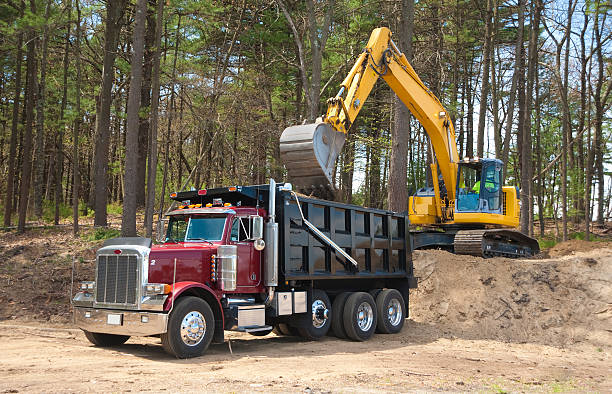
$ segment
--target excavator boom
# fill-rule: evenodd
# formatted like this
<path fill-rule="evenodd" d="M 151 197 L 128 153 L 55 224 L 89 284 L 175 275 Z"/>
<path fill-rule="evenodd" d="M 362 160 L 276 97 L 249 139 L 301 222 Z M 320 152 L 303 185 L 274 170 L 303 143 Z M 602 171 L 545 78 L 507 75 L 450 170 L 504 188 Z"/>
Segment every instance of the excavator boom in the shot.
<path fill-rule="evenodd" d="M 451 200 L 454 196 L 458 158 L 454 129 L 446 110 L 435 96 L 420 79 L 405 57 L 391 39 L 391 31 L 385 27 L 374 29 L 365 48 L 344 80 L 337 95 L 329 99 L 327 111 L 321 122 L 289 127 L 282 133 L 280 141 L 281 156 L 292 182 L 306 191 L 317 189 L 333 189 L 331 174 L 347 133 L 379 78 L 384 79 L 412 113 L 421 123 L 430 137 L 440 170 Z"/>

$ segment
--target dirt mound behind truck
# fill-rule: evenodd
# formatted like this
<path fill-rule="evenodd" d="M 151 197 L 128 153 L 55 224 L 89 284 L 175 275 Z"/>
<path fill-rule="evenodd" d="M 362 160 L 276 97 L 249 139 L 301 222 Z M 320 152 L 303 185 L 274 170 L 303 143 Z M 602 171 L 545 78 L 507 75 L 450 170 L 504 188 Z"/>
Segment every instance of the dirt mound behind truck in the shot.
<path fill-rule="evenodd" d="M 587 343 L 597 347 L 609 347 L 612 343 L 612 249 L 605 248 L 582 252 L 578 252 L 568 256 L 538 260 L 533 259 L 521 260 L 501 258 L 483 259 L 478 257 L 454 255 L 443 251 L 414 251 L 415 276 L 420 277 L 418 289 L 412 293 L 410 317 L 417 322 L 436 325 L 450 336 L 472 339 L 492 339 L 515 342 L 539 343 L 556 346 L 564 346 L 580 343 Z"/>

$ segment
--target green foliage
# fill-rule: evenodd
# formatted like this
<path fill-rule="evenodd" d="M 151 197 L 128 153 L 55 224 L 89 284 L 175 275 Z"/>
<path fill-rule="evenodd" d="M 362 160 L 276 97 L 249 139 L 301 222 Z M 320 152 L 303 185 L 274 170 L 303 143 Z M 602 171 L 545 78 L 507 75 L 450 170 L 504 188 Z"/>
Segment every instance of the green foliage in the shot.
<path fill-rule="evenodd" d="M 163 29 L 156 190 L 156 208 L 162 199 L 168 204 L 168 193 L 178 190 L 194 167 L 198 167 L 186 188 L 265 182 L 270 176 L 280 181 L 286 176 L 279 158 L 278 137 L 285 126 L 303 122 L 307 109 L 303 79 L 312 79 L 312 48 L 308 10 L 304 1 L 286 2 L 303 45 L 306 76 L 301 75 L 295 39 L 289 24 L 275 2 L 211 0 L 171 0 L 165 4 Z M 81 115 L 76 110 L 75 3 L 52 2 L 48 21 L 44 16 L 45 2 L 36 0 L 36 12 L 31 12 L 27 3 L 22 16 L 16 1 L 0 3 L 0 92 L 0 141 L 4 142 L 0 174 L 5 175 L 15 87 L 17 36 L 31 28 L 40 39 L 45 23 L 49 28 L 49 51 L 46 69 L 45 126 L 45 166 L 55 165 L 50 158 L 61 141 L 64 149 L 62 188 L 70 190 L 72 129 L 78 115 L 83 117 L 78 139 L 82 187 L 80 198 L 88 200 L 93 183 L 91 167 L 96 140 L 97 102 L 100 92 L 106 10 L 105 1 L 89 1 L 81 4 L 83 33 L 82 58 Z M 465 133 L 468 107 L 478 107 L 484 30 L 483 13 L 486 1 L 459 0 L 451 2 L 421 1 L 415 3 L 412 64 L 424 83 L 435 93 L 454 118 L 456 134 Z M 351 130 L 354 153 L 347 144 L 336 176 L 353 172 L 353 203 L 382 206 L 386 205 L 394 95 L 383 82 L 378 82 Z M 335 2 L 329 38 L 323 53 L 318 113 L 325 112 L 327 98 L 334 96 L 375 27 L 388 26 L 394 33 L 395 44 L 402 45 L 397 31 L 401 2 L 345 0 Z M 545 167 L 560 151 L 563 107 L 556 76 L 554 51 L 546 30 L 540 29 L 542 47 L 538 66 L 540 103 L 532 112 L 532 134 L 540 138 L 539 151 L 533 155 Z M 126 104 L 130 80 L 132 3 L 124 16 L 128 23 L 120 33 L 112 95 L 108 183 L 114 199 L 122 193 L 125 150 Z M 578 131 L 578 121 L 583 114 L 591 127 L 572 148 L 573 167 L 568 170 L 569 217 L 583 217 L 584 173 L 581 161 L 591 148 L 594 126 L 594 74 L 588 76 L 587 113 L 581 114 L 579 84 L 579 31 L 572 27 L 572 51 L 568 100 L 574 138 Z M 529 32 L 529 14 L 525 26 L 517 26 L 517 5 L 497 1 L 498 20 L 493 60 L 498 80 L 493 82 L 500 99 L 499 123 L 505 128 L 512 75 L 516 65 L 514 46 L 518 31 Z M 428 142 L 423 129 L 413 118 L 410 130 L 407 189 L 412 191 L 427 185 Z M 548 217 L 560 216 L 560 159 L 542 176 L 544 203 L 539 209 Z M 507 183 L 516 186 L 521 174 L 516 126 L 517 108 L 514 110 Z M 576 8 L 590 17 L 586 37 L 588 42 L 593 40 L 594 12 L 602 15 L 609 9 L 588 1 L 584 10 Z M 67 102 L 63 103 L 63 62 L 65 37 L 68 33 Z M 316 25 L 322 25 L 329 2 L 315 2 Z M 26 47 L 23 43 L 21 100 L 25 102 Z M 562 11 L 545 4 L 545 17 L 563 21 Z M 53 221 L 54 209 L 52 202 L 44 202 L 43 220 Z M 108 212 L 119 216 L 123 212 L 119 200 L 109 203 Z M 602 141 L 609 141 L 612 133 L 610 123 L 604 121 Z M 602 143 L 602 160 L 607 164 L 611 161 L 609 145 Z M 60 206 L 60 216 L 67 219 L 73 214 L 70 205 Z M 150 113 L 150 107 L 144 104 L 138 113 L 143 121 Z M 161 195 L 164 168 L 168 170 L 165 195 Z M 597 70 L 597 56 L 590 56 L 589 69 Z M 609 60 L 610 44 L 606 41 L 603 57 Z M 495 150 L 492 143 L 486 145 L 490 155 Z M 169 151 L 167 168 L 163 156 Z M 38 44 L 36 56 L 42 58 Z"/>
<path fill-rule="evenodd" d="M 110 214 L 118 215 L 122 215 L 123 211 L 123 207 L 120 203 L 116 202 L 107 205 L 107 213 Z"/>
<path fill-rule="evenodd" d="M 537 238 L 541 249 L 548 249 L 554 246 L 560 242 L 560 240 L 556 238 L 553 234 L 549 234 L 544 237 Z M 585 232 L 581 231 L 577 231 L 575 232 L 571 232 L 567 235 L 569 240 L 585 240 Z M 602 242 L 609 241 L 605 238 L 601 237 L 591 234 L 590 237 L 590 241 L 595 242 Z"/>
<path fill-rule="evenodd" d="M 82 233 L 81 238 L 87 241 L 91 241 L 104 240 L 112 238 L 119 237 L 121 233 L 119 230 L 112 228 L 107 228 L 99 227 L 91 231 L 87 231 Z"/>
<path fill-rule="evenodd" d="M 55 217 L 55 201 L 43 201 L 43 220 L 46 222 L 53 222 Z M 59 204 L 59 214 L 60 220 L 71 217 L 73 212 L 72 211 L 72 206 L 65 204 L 63 202 Z"/>

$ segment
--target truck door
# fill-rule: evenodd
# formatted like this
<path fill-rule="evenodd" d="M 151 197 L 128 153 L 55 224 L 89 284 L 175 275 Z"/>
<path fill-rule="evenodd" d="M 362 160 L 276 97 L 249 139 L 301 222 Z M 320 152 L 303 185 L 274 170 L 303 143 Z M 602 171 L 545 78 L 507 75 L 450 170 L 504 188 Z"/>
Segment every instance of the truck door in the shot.
<path fill-rule="evenodd" d="M 237 266 L 237 287 L 241 291 L 246 291 L 250 288 L 257 287 L 261 280 L 261 266 L 260 262 L 261 256 L 261 252 L 254 249 L 253 242 L 250 238 L 252 220 L 248 217 L 237 217 L 233 219 L 229 243 L 237 246 L 238 261 Z"/>

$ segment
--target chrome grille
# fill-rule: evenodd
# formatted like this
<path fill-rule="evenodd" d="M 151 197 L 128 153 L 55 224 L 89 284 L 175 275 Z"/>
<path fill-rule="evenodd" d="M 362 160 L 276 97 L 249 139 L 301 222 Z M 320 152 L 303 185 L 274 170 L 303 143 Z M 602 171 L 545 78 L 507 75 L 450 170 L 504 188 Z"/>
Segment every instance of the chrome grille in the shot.
<path fill-rule="evenodd" d="M 104 304 L 136 304 L 136 297 L 138 285 L 138 255 L 99 255 L 97 262 L 96 302 Z"/>

